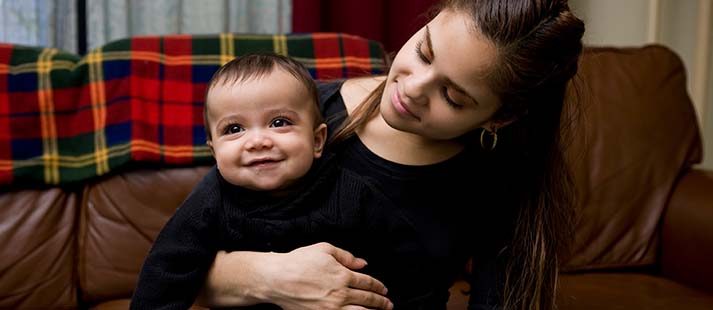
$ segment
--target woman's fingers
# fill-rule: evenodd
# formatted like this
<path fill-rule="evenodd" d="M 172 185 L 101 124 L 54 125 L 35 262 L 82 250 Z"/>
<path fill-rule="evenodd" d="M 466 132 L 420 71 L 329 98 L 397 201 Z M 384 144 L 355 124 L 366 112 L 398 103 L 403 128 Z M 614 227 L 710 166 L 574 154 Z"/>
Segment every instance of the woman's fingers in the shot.
<path fill-rule="evenodd" d="M 380 281 L 368 275 L 352 271 L 352 275 L 349 281 L 348 285 L 353 288 L 365 291 L 374 292 L 383 295 L 387 295 L 387 289 L 384 284 Z"/>
<path fill-rule="evenodd" d="M 366 261 L 360 258 L 356 258 L 349 252 L 334 246 L 328 243 L 324 242 L 316 245 L 322 249 L 325 252 L 331 255 L 342 265 L 350 269 L 361 269 L 366 265 Z M 387 290 L 383 283 L 376 279 L 370 276 L 355 272 L 351 272 L 351 276 L 348 284 L 350 287 L 378 293 L 386 296 Z"/>
<path fill-rule="evenodd" d="M 278 292 L 281 297 L 274 301 L 284 309 L 392 309 L 393 305 L 385 295 L 387 291 L 383 283 L 371 276 L 353 271 L 364 267 L 366 263 L 363 259 L 357 258 L 347 251 L 325 242 L 296 249 L 286 255 L 287 259 L 272 266 L 281 266 L 279 274 L 283 275 L 278 281 L 273 283 L 270 287 Z M 288 275 L 299 275 L 296 279 Z"/>
<path fill-rule="evenodd" d="M 353 255 L 349 252 L 325 242 L 322 242 L 314 245 L 324 252 L 329 254 L 335 258 L 339 263 L 348 268 L 354 270 L 360 269 L 367 265 L 367 263 L 364 259 L 358 258 Z"/>
<path fill-rule="evenodd" d="M 370 290 L 351 289 L 348 294 L 346 300 L 347 306 L 343 307 L 343 309 L 366 309 L 364 307 L 371 309 L 382 309 L 389 310 L 393 308 L 393 304 L 391 303 L 389 299 L 382 295 L 377 294 Z"/>

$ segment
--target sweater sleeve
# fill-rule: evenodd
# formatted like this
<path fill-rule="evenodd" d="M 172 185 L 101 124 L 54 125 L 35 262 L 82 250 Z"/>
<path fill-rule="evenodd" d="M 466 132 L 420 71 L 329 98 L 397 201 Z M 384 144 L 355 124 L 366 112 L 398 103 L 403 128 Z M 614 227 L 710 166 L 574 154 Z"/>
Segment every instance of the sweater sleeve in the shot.
<path fill-rule="evenodd" d="M 189 309 L 200 291 L 216 253 L 217 230 L 212 219 L 220 202 L 219 188 L 215 176 L 214 168 L 195 188 L 162 229 L 145 259 L 131 303 L 130 309 Z"/>

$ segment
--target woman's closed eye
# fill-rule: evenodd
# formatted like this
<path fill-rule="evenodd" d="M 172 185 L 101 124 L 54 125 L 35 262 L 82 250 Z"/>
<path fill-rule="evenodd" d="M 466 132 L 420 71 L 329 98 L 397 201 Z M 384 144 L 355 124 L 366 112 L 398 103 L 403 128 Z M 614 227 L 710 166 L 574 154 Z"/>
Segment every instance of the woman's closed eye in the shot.
<path fill-rule="evenodd" d="M 449 90 L 447 87 L 443 87 L 442 90 L 442 95 L 447 103 L 451 106 L 456 109 L 462 109 L 464 106 L 453 99 L 451 97 L 449 94 Z"/>
<path fill-rule="evenodd" d="M 461 104 L 454 100 L 449 94 L 449 89 L 446 85 L 442 89 L 441 94 L 445 101 L 452 107 L 456 109 L 459 109 L 463 108 L 463 104 Z M 422 40 L 417 43 L 416 47 L 416 51 L 417 55 L 422 62 L 427 65 L 431 65 L 432 61 L 425 55 L 427 54 L 423 52 L 423 46 L 424 40 Z"/>
<path fill-rule="evenodd" d="M 430 65 L 431 63 L 431 61 L 422 50 L 424 41 L 422 40 L 418 42 L 416 46 L 416 53 L 420 60 L 424 63 Z"/>

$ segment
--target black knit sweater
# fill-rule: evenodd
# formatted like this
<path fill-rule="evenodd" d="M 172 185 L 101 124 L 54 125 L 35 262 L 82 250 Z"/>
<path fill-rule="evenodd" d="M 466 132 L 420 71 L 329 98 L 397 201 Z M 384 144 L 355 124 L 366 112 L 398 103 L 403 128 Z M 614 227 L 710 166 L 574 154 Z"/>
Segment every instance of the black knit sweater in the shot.
<path fill-rule="evenodd" d="M 145 262 L 132 301 L 132 309 L 188 309 L 200 290 L 217 250 L 235 251 L 240 250 L 285 252 L 322 241 L 329 242 L 367 260 L 369 265 L 360 271 L 369 274 L 383 282 L 389 290 L 388 296 L 397 309 L 444 309 L 449 296 L 448 288 L 463 272 L 463 267 L 468 258 L 474 257 L 470 309 L 490 309 L 498 299 L 501 258 L 496 257 L 512 224 L 512 209 L 504 201 L 502 195 L 488 189 L 499 185 L 484 177 L 483 165 L 488 164 L 476 148 L 469 147 L 463 152 L 443 162 L 425 166 L 407 166 L 387 161 L 373 153 L 355 136 L 331 148 L 336 155 L 320 160 L 290 196 L 278 198 L 232 186 L 223 180 L 214 168 L 193 191 L 160 233 Z M 339 90 L 341 83 L 320 84 L 322 112 L 328 123 L 330 135 L 334 133 L 346 114 Z"/>
<path fill-rule="evenodd" d="M 367 181 L 348 170 L 337 169 L 333 155 L 325 154 L 287 196 L 276 197 L 263 192 L 251 191 L 225 182 L 215 166 L 195 188 L 160 232 L 143 265 L 131 305 L 131 309 L 186 309 L 190 307 L 199 293 L 211 264 L 219 250 L 233 251 L 240 250 L 286 252 L 299 247 L 325 241 L 341 247 L 354 248 L 360 241 L 360 234 L 371 229 L 364 223 L 378 223 L 365 218 L 375 216 L 361 206 L 379 207 L 387 202 Z"/>

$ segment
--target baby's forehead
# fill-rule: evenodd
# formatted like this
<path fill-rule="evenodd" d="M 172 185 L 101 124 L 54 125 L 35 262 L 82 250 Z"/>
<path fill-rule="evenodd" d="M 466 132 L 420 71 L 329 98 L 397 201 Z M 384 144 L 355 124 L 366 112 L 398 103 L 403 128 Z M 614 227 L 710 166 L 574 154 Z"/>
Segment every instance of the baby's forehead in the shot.
<path fill-rule="evenodd" d="M 313 114 L 320 114 L 318 94 L 313 80 L 306 81 L 301 77 L 297 78 L 293 72 L 276 66 L 268 71 L 251 71 L 245 72 L 235 71 L 215 77 L 209 85 L 205 99 L 206 110 L 214 111 L 218 102 L 222 107 L 217 110 L 222 110 L 227 108 L 247 102 L 259 102 L 266 106 L 272 105 L 271 101 L 288 101 L 300 106 L 293 106 L 299 110 L 310 109 Z M 314 116 L 320 119 L 319 115 Z"/>
<path fill-rule="evenodd" d="M 217 102 L 230 102 L 238 104 L 259 101 L 270 105 L 272 101 L 276 104 L 278 103 L 274 101 L 285 102 L 314 102 L 318 100 L 306 87 L 290 85 L 283 85 L 268 81 L 254 80 L 249 81 L 233 82 L 222 84 L 216 84 L 207 90 L 206 99 L 206 104 L 210 105 L 210 103 Z M 265 102 L 269 98 L 274 100 Z"/>
<path fill-rule="evenodd" d="M 273 78 L 277 78 L 278 77 L 291 79 L 306 88 L 308 87 L 305 83 L 292 72 L 275 64 L 272 68 L 264 70 L 235 70 L 223 72 L 223 74 L 215 77 L 211 87 L 222 86 L 234 86 L 241 85 L 246 83 L 259 82 Z"/>
<path fill-rule="evenodd" d="M 236 82 L 219 83 L 210 88 L 206 96 L 206 108 L 222 110 L 228 109 L 229 110 L 246 107 L 252 107 L 260 109 L 282 106 L 297 110 L 310 109 L 314 108 L 319 109 L 318 99 L 305 87 L 297 86 L 295 84 L 287 85 L 276 85 L 277 83 L 265 80 L 248 80 Z"/>

